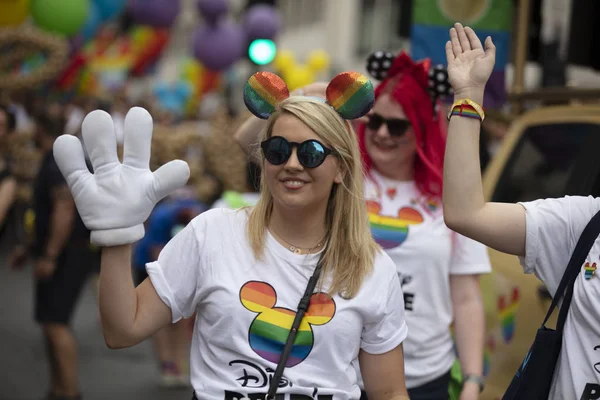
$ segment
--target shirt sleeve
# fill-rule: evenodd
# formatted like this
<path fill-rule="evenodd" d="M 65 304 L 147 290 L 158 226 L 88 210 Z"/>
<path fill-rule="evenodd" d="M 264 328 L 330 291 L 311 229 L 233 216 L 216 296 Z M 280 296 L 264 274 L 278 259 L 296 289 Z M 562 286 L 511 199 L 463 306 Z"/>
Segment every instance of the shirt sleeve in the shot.
<path fill-rule="evenodd" d="M 201 214 L 169 241 L 159 254 L 158 260 L 147 264 L 146 269 L 158 295 L 171 310 L 173 323 L 193 315 L 196 310 L 201 294 L 200 288 L 207 263 L 205 253 L 206 221 Z"/>
<path fill-rule="evenodd" d="M 405 320 L 403 295 L 395 266 L 391 259 L 386 255 L 378 261 L 387 264 L 382 268 L 386 271 L 379 286 L 387 289 L 380 291 L 382 295 L 374 313 L 368 317 L 363 328 L 360 348 L 370 354 L 382 354 L 392 350 L 402 343 L 406 339 L 408 332 L 408 328 Z"/>
<path fill-rule="evenodd" d="M 575 246 L 583 230 L 587 224 L 600 208 L 600 200 L 593 197 L 573 196 L 567 196 L 559 199 L 545 199 L 529 202 L 519 203 L 526 209 L 526 246 L 525 257 L 519 258 L 525 273 L 533 273 L 544 282 L 551 294 L 554 295 L 570 259 Z M 597 242 L 594 246 L 598 246 Z"/>
<path fill-rule="evenodd" d="M 470 275 L 491 273 L 491 265 L 487 247 L 482 244 L 457 233 L 452 232 L 452 251 L 450 265 L 450 275 Z"/>

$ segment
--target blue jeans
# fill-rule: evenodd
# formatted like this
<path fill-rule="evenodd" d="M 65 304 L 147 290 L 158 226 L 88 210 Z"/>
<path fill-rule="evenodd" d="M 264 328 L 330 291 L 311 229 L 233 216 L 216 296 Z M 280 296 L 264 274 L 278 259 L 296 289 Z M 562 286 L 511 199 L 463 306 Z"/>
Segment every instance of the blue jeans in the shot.
<path fill-rule="evenodd" d="M 412 389 L 408 389 L 408 395 L 411 400 L 448 400 L 448 394 L 450 379 L 450 370 L 447 373 L 434 380 Z M 361 400 L 367 400 L 366 392 L 362 392 L 361 396 Z"/>

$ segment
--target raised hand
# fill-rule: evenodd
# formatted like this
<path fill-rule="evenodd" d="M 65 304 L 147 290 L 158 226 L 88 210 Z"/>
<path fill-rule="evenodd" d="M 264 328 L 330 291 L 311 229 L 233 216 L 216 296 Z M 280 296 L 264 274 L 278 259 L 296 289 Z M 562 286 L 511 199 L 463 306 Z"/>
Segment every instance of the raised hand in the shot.
<path fill-rule="evenodd" d="M 485 39 L 485 50 L 475 32 L 469 27 L 464 28 L 460 23 L 456 23 L 450 30 L 450 40 L 446 44 L 446 52 L 448 67 L 449 80 L 455 92 L 460 95 L 461 92 L 467 92 L 475 90 L 483 90 L 490 76 L 494 66 L 496 49 L 490 36 Z"/>
<path fill-rule="evenodd" d="M 77 137 L 70 135 L 61 135 L 54 143 L 54 157 L 71 190 L 79 213 L 86 226 L 91 232 L 91 243 L 100 246 L 112 246 L 132 243 L 144 237 L 144 223 L 150 214 L 156 203 L 176 189 L 185 185 L 189 177 L 189 166 L 182 160 L 171 161 L 154 172 L 149 169 L 150 153 L 153 122 L 149 113 L 143 108 L 135 107 L 128 112 L 124 124 L 124 135 L 123 164 L 119 160 L 117 154 L 116 136 L 112 119 L 106 112 L 97 110 L 87 115 L 82 125 L 82 136 L 94 170 L 93 175 L 87 168 L 81 143 Z"/>

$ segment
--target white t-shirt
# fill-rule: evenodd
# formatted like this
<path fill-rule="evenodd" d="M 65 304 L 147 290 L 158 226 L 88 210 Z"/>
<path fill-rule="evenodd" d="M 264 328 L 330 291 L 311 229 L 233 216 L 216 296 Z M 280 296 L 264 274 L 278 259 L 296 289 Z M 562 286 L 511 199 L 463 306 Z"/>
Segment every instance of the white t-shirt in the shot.
<path fill-rule="evenodd" d="M 320 255 L 298 255 L 291 252 L 267 233 L 264 261 L 256 260 L 246 236 L 247 212 L 243 210 L 212 209 L 198 216 L 166 245 L 155 262 L 147 264 L 147 271 L 159 296 L 171 309 L 173 322 L 197 313 L 191 349 L 191 382 L 199 399 L 232 399 L 267 393 L 269 379 L 273 374 L 299 302 Z M 284 371 L 285 385 L 279 388 L 278 393 L 298 394 L 317 399 L 358 399 L 360 395 L 357 373 L 352 364 L 361 349 L 372 354 L 382 354 L 395 348 L 408 336 L 404 317 L 402 293 L 393 262 L 381 251 L 374 262 L 374 272 L 366 278 L 357 296 L 348 300 L 323 294 L 315 294 L 300 327 L 295 347 Z"/>
<path fill-rule="evenodd" d="M 586 267 L 591 266 L 595 263 L 600 264 L 600 239 L 597 239 L 581 268 L 581 273 L 575 282 L 573 297 L 565 324 L 561 351 L 555 372 L 549 400 L 575 399 L 580 400 L 597 399 L 600 392 L 600 277 L 595 273 L 587 272 L 590 279 L 586 279 Z M 567 197 L 557 199 L 545 199 L 521 204 L 526 208 L 526 257 L 520 259 L 525 272 L 535 274 L 547 287 L 550 293 L 554 296 L 575 247 L 583 230 L 591 219 L 600 209 L 600 199 L 591 197 Z"/>
<path fill-rule="evenodd" d="M 449 371 L 455 359 L 454 344 L 450 332 L 453 316 L 449 277 L 453 274 L 464 275 L 490 273 L 491 267 L 486 247 L 450 230 L 444 223 L 441 203 L 436 199 L 427 198 L 421 194 L 413 181 L 399 182 L 386 179 L 373 170 L 371 178 L 366 180 L 365 192 L 373 236 L 395 263 L 403 291 L 407 323 L 410 333 L 404 344 L 406 384 L 408 388 L 414 388 L 436 379 Z"/>

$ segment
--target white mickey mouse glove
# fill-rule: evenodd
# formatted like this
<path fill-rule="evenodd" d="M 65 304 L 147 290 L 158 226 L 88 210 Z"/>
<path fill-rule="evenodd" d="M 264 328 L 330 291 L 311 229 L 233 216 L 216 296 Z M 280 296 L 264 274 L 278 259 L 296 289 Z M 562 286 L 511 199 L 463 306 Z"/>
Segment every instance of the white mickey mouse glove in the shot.
<path fill-rule="evenodd" d="M 90 173 L 86 165 L 82 145 L 77 137 L 70 135 L 63 135 L 56 139 L 53 149 L 56 162 L 70 188 L 80 215 L 87 228 L 91 231 L 91 243 L 100 246 L 113 246 L 134 243 L 144 236 L 144 223 L 149 216 L 156 203 L 176 189 L 184 186 L 189 178 L 189 168 L 186 162 L 179 160 L 171 161 L 154 172 L 150 171 L 149 167 L 153 121 L 149 113 L 143 108 L 135 107 L 130 110 L 125 119 L 124 126 L 124 145 L 123 164 L 118 160 L 116 138 L 112 117 L 105 112 L 97 110 L 87 115 L 82 125 L 82 135 L 94 172 Z"/>

